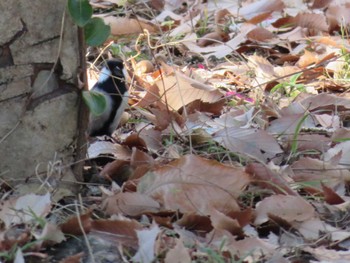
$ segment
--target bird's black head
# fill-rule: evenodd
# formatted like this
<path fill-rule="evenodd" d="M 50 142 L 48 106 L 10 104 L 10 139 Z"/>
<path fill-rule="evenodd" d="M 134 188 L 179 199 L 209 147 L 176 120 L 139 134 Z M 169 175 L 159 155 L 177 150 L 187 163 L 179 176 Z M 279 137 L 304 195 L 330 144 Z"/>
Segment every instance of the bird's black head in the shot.
<path fill-rule="evenodd" d="M 110 70 L 112 76 L 117 78 L 121 78 L 124 79 L 123 68 L 124 68 L 123 61 L 118 59 L 114 59 L 112 60 L 108 60 L 106 63 L 107 68 Z"/>
<path fill-rule="evenodd" d="M 123 70 L 124 68 L 123 61 L 118 59 L 113 59 L 111 60 L 107 60 L 104 67 L 102 68 L 98 81 L 93 89 L 101 90 L 112 95 L 114 94 L 116 95 L 121 93 L 122 94 L 126 91 L 125 80 L 125 78 Z M 116 93 L 116 90 L 120 90 L 118 91 Z"/>

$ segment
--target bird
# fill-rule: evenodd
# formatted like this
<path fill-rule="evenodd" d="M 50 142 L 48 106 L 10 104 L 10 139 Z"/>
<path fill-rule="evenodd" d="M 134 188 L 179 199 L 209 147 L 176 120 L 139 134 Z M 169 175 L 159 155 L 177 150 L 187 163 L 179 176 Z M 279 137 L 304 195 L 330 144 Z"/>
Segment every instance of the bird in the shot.
<path fill-rule="evenodd" d="M 128 104 L 128 98 L 129 96 L 125 81 L 125 78 L 123 61 L 119 59 L 111 59 L 106 61 L 105 65 L 100 72 L 98 80 L 91 90 L 95 92 L 98 92 L 104 95 L 106 100 L 106 110 L 100 115 L 96 116 L 90 113 L 89 118 L 89 122 L 87 134 L 91 137 L 102 136 L 106 135 L 110 137 L 118 126 L 124 111 Z"/>

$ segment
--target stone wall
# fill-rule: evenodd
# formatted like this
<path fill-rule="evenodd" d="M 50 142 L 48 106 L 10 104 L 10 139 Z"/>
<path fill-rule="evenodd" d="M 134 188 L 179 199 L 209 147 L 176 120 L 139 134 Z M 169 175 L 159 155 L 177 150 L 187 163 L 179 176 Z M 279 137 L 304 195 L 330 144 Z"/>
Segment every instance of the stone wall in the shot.
<path fill-rule="evenodd" d="M 79 66 L 81 62 L 81 52 L 79 52 L 78 30 L 66 13 L 66 0 L 49 1 L 45 0 L 20 1 L 2 0 L 0 4 L 0 26 L 1 30 L 0 39 L 0 179 L 18 190 L 22 192 L 32 192 L 39 189 L 51 190 L 56 189 L 65 182 L 71 185 L 74 181 L 72 165 L 76 160 L 76 156 L 82 156 L 80 147 L 77 155 L 77 141 L 78 137 L 79 117 L 80 100 L 79 91 L 76 86 Z"/>

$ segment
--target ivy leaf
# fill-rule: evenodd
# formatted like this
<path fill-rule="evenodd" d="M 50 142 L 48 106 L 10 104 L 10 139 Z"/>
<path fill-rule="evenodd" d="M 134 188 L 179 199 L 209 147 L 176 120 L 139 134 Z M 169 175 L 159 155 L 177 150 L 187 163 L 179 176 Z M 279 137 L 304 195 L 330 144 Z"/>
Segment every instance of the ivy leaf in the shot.
<path fill-rule="evenodd" d="M 75 23 L 79 26 L 82 27 L 86 25 L 90 19 L 93 13 L 93 10 L 88 0 L 68 0 L 68 10 Z"/>
<path fill-rule="evenodd" d="M 102 93 L 94 91 L 83 91 L 83 98 L 90 111 L 93 115 L 98 116 L 100 115 L 106 110 L 107 106 L 107 101 L 105 95 Z"/>
<path fill-rule="evenodd" d="M 105 24 L 103 20 L 100 18 L 93 17 L 84 27 L 86 45 L 93 46 L 98 46 L 102 44 L 103 44 L 110 34 L 110 26 Z"/>

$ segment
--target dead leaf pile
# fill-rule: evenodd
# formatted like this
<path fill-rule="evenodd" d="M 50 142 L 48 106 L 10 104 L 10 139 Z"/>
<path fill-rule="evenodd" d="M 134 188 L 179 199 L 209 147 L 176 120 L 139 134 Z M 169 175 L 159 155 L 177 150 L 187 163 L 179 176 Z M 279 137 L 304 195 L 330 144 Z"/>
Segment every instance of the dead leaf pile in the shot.
<path fill-rule="evenodd" d="M 112 28 L 113 41 L 103 47 L 104 55 L 117 53 L 124 58 L 128 72 L 128 83 L 131 96 L 125 124 L 114 133 L 114 141 L 98 140 L 89 146 L 88 158 L 96 163 L 97 168 L 89 162 L 85 167 L 90 174 L 97 169 L 87 183 L 106 182 L 82 198 L 86 208 L 59 222 L 49 220 L 60 206 L 51 204 L 49 196 L 30 196 L 7 198 L 1 205 L 0 217 L 2 224 L 0 239 L 0 250 L 7 251 L 0 258 L 9 259 L 50 255 L 48 248 L 54 244 L 69 242 L 68 235 L 83 236 L 85 244 L 90 239 L 103 239 L 120 258 L 132 262 L 349 262 L 350 163 L 349 122 L 350 103 L 348 91 L 350 82 L 349 24 L 350 4 L 346 1 L 291 1 L 287 0 L 225 1 L 185 1 L 152 0 L 131 2 L 113 1 L 91 1 L 94 7 Z M 64 262 L 74 262 L 91 257 L 88 249 L 60 258 Z"/>

